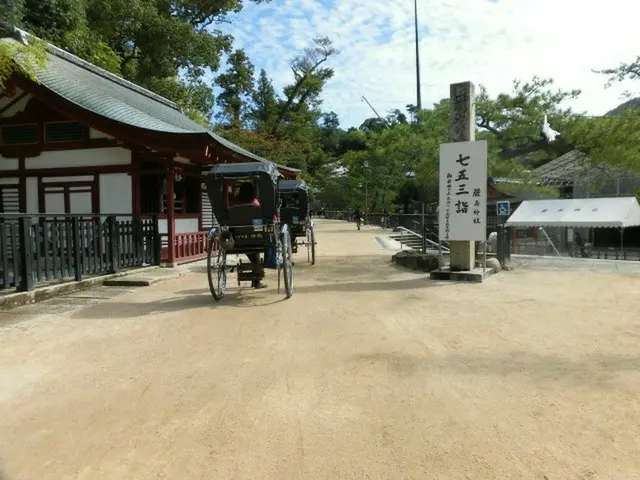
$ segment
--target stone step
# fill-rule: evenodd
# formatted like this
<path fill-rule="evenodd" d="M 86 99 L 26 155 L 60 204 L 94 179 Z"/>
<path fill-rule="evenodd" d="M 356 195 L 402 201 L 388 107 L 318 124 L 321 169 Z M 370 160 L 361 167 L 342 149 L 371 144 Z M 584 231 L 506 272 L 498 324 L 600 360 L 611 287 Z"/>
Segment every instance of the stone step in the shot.
<path fill-rule="evenodd" d="M 395 240 L 414 241 L 423 241 L 420 238 L 411 236 L 390 235 L 389 237 Z"/>
<path fill-rule="evenodd" d="M 396 237 L 389 237 L 397 242 L 401 242 L 405 244 L 422 244 L 422 240 L 420 239 L 414 239 L 416 238 L 411 239 Z"/>
<path fill-rule="evenodd" d="M 402 237 L 395 235 L 391 235 L 388 237 L 405 245 L 413 246 L 412 245 L 418 246 L 422 246 L 422 239 L 415 237 Z M 429 242 L 426 243 L 434 248 L 438 248 L 436 246 Z"/>

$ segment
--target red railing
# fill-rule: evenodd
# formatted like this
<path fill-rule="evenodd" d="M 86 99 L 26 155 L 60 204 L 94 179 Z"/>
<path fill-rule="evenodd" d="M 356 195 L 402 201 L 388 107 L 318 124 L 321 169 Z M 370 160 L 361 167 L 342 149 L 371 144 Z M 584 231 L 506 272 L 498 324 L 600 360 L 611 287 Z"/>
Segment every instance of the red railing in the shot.
<path fill-rule="evenodd" d="M 195 232 L 191 233 L 176 233 L 175 244 L 176 260 L 179 261 L 187 259 L 203 258 L 206 257 L 208 245 L 207 240 L 207 232 Z"/>
<path fill-rule="evenodd" d="M 207 231 L 200 232 L 176 233 L 174 243 L 174 261 L 180 263 L 205 258 L 207 254 L 208 244 Z M 162 250 L 161 261 L 168 261 L 169 257 L 166 245 Z M 161 235 L 166 238 L 167 234 Z"/>

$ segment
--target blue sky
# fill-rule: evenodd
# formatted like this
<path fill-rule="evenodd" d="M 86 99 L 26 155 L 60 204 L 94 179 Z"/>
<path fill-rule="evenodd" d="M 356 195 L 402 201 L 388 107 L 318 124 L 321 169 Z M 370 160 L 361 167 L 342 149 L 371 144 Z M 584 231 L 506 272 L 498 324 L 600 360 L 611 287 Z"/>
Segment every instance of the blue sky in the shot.
<path fill-rule="evenodd" d="M 604 89 L 605 77 L 592 73 L 591 69 L 614 66 L 624 61 L 632 61 L 640 52 L 637 30 L 640 3 L 629 0 L 609 0 L 605 2 L 586 2 L 582 0 L 418 0 L 423 105 L 427 106 L 448 95 L 449 83 L 469 80 L 486 86 L 492 94 L 510 90 L 514 78 L 528 80 L 534 75 L 555 78 L 557 86 L 568 89 L 581 88 L 584 94 L 571 106 L 591 114 L 601 114 L 622 102 L 621 94 L 626 90 L 639 87 L 629 84 Z M 337 73 L 324 90 L 324 109 L 337 112 L 343 127 L 356 126 L 373 113 L 361 100 L 363 94 L 380 113 L 415 102 L 413 4 L 412 0 L 275 0 L 265 5 L 250 4 L 240 13 L 231 17 L 232 23 L 220 27 L 236 37 L 235 47 L 245 49 L 258 71 L 264 67 L 279 90 L 293 79 L 287 62 L 311 43 L 313 36 L 330 36 L 341 53 L 330 62 Z"/>

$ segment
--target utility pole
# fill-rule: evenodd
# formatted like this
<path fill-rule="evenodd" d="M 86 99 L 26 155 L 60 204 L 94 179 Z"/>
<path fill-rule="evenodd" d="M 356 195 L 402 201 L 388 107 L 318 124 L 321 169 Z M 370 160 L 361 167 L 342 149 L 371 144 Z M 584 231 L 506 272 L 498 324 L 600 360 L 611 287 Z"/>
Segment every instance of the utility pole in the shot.
<path fill-rule="evenodd" d="M 418 18 L 417 1 L 418 0 L 414 0 L 414 10 L 415 32 L 415 39 L 416 61 L 416 76 L 417 98 L 417 111 L 421 110 L 421 90 L 420 83 L 421 85 L 420 76 L 419 46 Z"/>
<path fill-rule="evenodd" d="M 415 35 L 416 65 L 416 91 L 417 93 L 416 124 L 419 120 L 419 113 L 422 107 L 421 98 L 420 62 L 419 51 L 419 41 L 418 18 L 417 0 L 414 0 L 414 13 Z M 421 224 L 422 246 L 422 252 L 426 254 L 426 243 L 425 220 L 426 194 L 424 185 L 419 185 L 419 192 L 421 203 Z"/>

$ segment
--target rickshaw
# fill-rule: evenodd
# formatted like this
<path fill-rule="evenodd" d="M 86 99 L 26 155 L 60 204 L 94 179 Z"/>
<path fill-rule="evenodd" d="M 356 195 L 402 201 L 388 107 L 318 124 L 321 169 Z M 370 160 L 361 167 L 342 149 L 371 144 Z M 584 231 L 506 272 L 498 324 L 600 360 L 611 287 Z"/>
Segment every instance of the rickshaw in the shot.
<path fill-rule="evenodd" d="M 281 214 L 281 221 L 289 226 L 289 230 L 292 238 L 292 252 L 297 253 L 299 246 L 307 246 L 308 261 L 313 265 L 315 264 L 315 232 L 314 223 L 311 217 L 309 209 L 309 192 L 308 185 L 302 180 L 281 180 L 279 186 L 281 202 L 280 210 Z"/>
<path fill-rule="evenodd" d="M 219 226 L 210 229 L 208 236 L 207 274 L 211 294 L 216 301 L 220 301 L 226 294 L 227 282 L 227 273 L 237 272 L 238 286 L 243 282 L 252 282 L 256 287 L 264 277 L 264 268 L 277 269 L 278 291 L 280 293 L 281 273 L 284 278 L 285 298 L 290 298 L 293 293 L 292 247 L 289 227 L 279 220 L 279 183 L 282 175 L 274 164 L 269 162 L 250 162 L 244 163 L 216 165 L 205 177 L 207 193 Z M 236 265 L 227 264 L 229 255 L 245 255 L 250 260 L 244 263 L 240 257 Z M 260 254 L 264 254 L 264 261 L 260 260 Z"/>

